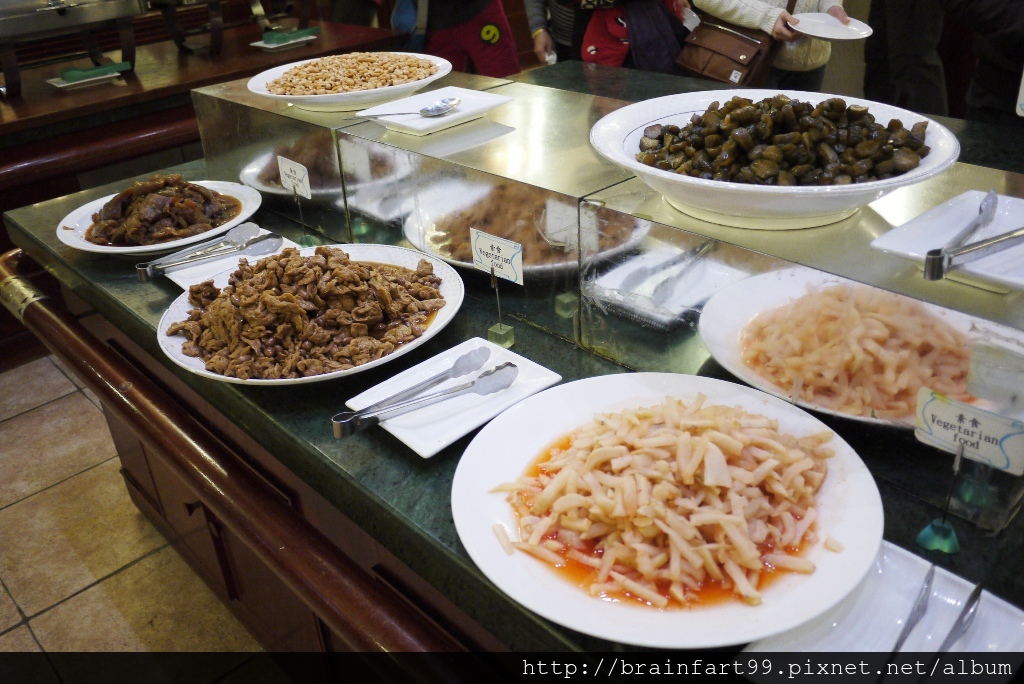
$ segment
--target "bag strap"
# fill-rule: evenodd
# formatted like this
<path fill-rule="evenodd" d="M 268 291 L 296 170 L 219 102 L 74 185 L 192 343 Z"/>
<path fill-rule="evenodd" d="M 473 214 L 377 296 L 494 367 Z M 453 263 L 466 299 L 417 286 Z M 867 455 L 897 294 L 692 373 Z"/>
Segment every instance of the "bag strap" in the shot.
<path fill-rule="evenodd" d="M 414 30 L 415 34 L 421 35 L 425 35 L 427 26 L 429 4 L 428 0 L 420 0 L 417 4 L 417 18 L 416 25 Z M 795 3 L 795 0 L 790 0 L 791 3 Z"/>
<path fill-rule="evenodd" d="M 789 1 L 786 8 L 787 14 L 788 12 L 791 16 L 792 15 L 795 8 L 796 2 L 796 0 L 789 0 Z"/>

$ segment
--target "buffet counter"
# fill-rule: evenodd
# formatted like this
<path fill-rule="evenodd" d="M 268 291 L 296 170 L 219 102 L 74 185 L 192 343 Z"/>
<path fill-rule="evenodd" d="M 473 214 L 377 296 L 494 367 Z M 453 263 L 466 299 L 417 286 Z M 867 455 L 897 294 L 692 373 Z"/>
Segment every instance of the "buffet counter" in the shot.
<path fill-rule="evenodd" d="M 325 382 L 277 387 L 246 386 L 208 380 L 171 362 L 158 344 L 158 322 L 182 290 L 165 278 L 140 284 L 131 257 L 94 254 L 70 248 L 58 227 L 71 210 L 126 187 L 124 181 L 5 213 L 10 239 L 98 314 L 82 322 L 90 329 L 37 323 L 33 330 L 101 395 L 122 463 L 127 488 L 137 504 L 269 650 L 425 648 L 596 651 L 630 648 L 565 628 L 526 609 L 492 583 L 470 558 L 456 531 L 451 505 L 453 476 L 474 432 L 424 459 L 387 432 L 375 428 L 336 441 L 330 420 L 353 397 L 445 350 L 486 333 L 499 316 L 488 277 L 449 255 L 465 285 L 465 297 L 452 322 L 416 349 L 379 367 Z M 888 288 L 1020 330 L 1024 329 L 1018 293 L 1002 295 L 947 281 L 923 287 L 912 263 L 867 250 L 867 242 L 917 213 L 967 189 L 993 186 L 1003 194 L 1021 196 L 1022 176 L 970 165 L 990 160 L 985 146 L 965 143 L 959 163 L 939 177 L 895 192 L 837 225 L 780 234 L 718 227 L 677 213 L 629 172 L 596 154 L 586 136 L 595 121 L 637 99 L 707 87 L 702 82 L 566 63 L 509 82 L 452 74 L 425 89 L 454 85 L 511 99 L 484 118 L 433 136 L 408 136 L 346 114 L 307 111 L 245 92 L 243 80 L 205 87 L 193 92 L 207 159 L 168 170 L 194 180 L 243 181 L 261 191 L 264 203 L 251 220 L 305 247 L 338 242 L 430 248 L 427 238 L 453 206 L 471 205 L 496 187 L 522 193 L 498 208 L 533 207 L 525 233 L 539 232 L 554 254 L 550 262 L 526 264 L 523 287 L 501 285 L 501 304 L 516 326 L 514 352 L 559 374 L 563 382 L 637 371 L 671 372 L 737 381 L 704 344 L 693 313 L 665 323 L 635 310 L 623 316 L 595 294 L 612 270 L 653 250 L 652 244 L 681 251 L 712 241 L 716 259 L 756 277 L 800 264 Z M 962 549 L 953 556 L 926 552 L 914 543 L 918 532 L 941 513 L 950 484 L 951 455 L 919 443 L 905 426 L 817 414 L 855 449 L 877 483 L 884 511 L 884 539 L 1022 608 L 1024 595 L 1017 568 L 1024 557 L 1024 521 L 1019 516 L 995 536 L 953 516 Z M 321 140 L 328 168 L 306 201 L 263 178 L 281 149 L 295 155 L 308 140 Z M 151 425 L 150 401 L 188 425 L 175 443 Z M 15 288 L 5 303 L 28 312 L 56 305 Z M 284 529 L 301 530 L 302 544 L 293 556 L 284 535 Z M 91 362 L 74 357 L 83 346 L 100 352 Z M 319 578 L 310 576 L 308 562 L 331 569 Z M 147 409 L 132 410 L 142 386 Z M 971 140 L 984 139 L 991 131 L 972 127 Z M 121 370 L 103 369 L 105 356 L 115 360 Z M 374 615 L 370 606 L 382 601 L 387 615 Z"/>
<path fill-rule="evenodd" d="M 20 97 L 0 98 L 0 212 L 81 189 L 79 174 L 199 144 L 200 136 L 190 95 L 192 88 L 251 75 L 275 65 L 342 52 L 393 48 L 401 42 L 401 35 L 386 29 L 323 23 L 320 38 L 306 45 L 277 52 L 263 52 L 249 45 L 261 37 L 261 28 L 255 23 L 226 29 L 222 53 L 214 57 L 182 54 L 172 40 L 138 46 L 135 70 L 102 84 L 60 90 L 46 81 L 58 78 L 65 66 L 89 67 L 88 58 L 29 67 L 23 75 L 23 89 Z M 0 312 L 0 342 L 22 330 L 5 312 Z M 0 249 L 10 248 L 5 235 L 0 236 Z M 116 51 L 107 55 L 113 62 L 121 58 Z"/>
<path fill-rule="evenodd" d="M 242 462 L 253 464 L 280 489 L 302 498 L 295 506 L 321 533 L 377 577 L 404 578 L 389 584 L 408 587 L 402 594 L 453 632 L 469 647 L 521 650 L 602 650 L 621 647 L 561 628 L 529 612 L 494 587 L 469 560 L 455 533 L 450 511 L 451 478 L 468 441 L 464 438 L 425 461 L 384 432 L 373 429 L 337 442 L 331 435 L 330 419 L 347 400 L 388 377 L 470 337 L 484 336 L 497 315 L 486 283 L 467 278 L 467 296 L 455 321 L 424 347 L 382 368 L 336 381 L 296 387 L 256 388 L 206 381 L 167 362 L 156 344 L 156 325 L 166 308 L 181 292 L 167 280 L 139 284 L 131 260 L 114 260 L 71 250 L 56 239 L 54 227 L 72 208 L 119 189 L 119 183 L 10 212 L 5 217 L 13 241 L 78 296 L 94 307 L 103 320 L 92 328 L 109 344 L 102 352 L 128 359 L 158 383 L 175 403 L 191 411 L 238 448 Z M 917 532 L 939 513 L 936 503 L 947 479 L 948 461 L 893 430 L 865 429 L 837 419 L 833 425 L 860 453 L 877 479 L 885 510 L 885 539 L 922 556 L 927 555 L 913 543 Z M 1024 595 L 1016 569 L 1024 555 L 1023 519 L 1018 519 L 999 536 L 988 536 L 958 522 L 962 548 L 958 555 L 929 557 L 936 563 L 973 582 L 984 581 L 991 592 L 1024 607 Z M 516 325 L 515 351 L 561 374 L 564 381 L 630 370 L 584 351 L 566 341 L 521 322 Z M 261 211 L 254 218 L 261 226 L 306 244 L 316 244 L 319 238 L 271 212 Z M 194 179 L 207 176 L 203 162 L 172 169 Z M 699 370 L 701 375 L 730 377 L 710 361 Z M 931 478 L 934 496 L 922 498 L 920 476 Z M 68 342 L 58 338 L 44 340 L 60 355 Z M 238 600 L 227 602 L 238 610 Z"/>

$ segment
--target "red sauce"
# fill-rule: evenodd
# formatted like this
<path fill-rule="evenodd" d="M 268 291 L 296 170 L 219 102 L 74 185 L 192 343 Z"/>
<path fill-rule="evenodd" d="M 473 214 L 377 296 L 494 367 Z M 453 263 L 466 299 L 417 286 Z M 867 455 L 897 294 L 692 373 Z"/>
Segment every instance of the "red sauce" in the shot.
<path fill-rule="evenodd" d="M 717 581 L 708 579 L 697 590 L 687 587 L 686 594 L 689 599 L 684 605 L 670 595 L 668 581 L 658 583 L 659 594 L 669 599 L 666 610 L 684 610 L 696 608 L 704 608 L 742 599 L 730 588 Z M 588 565 L 567 557 L 567 551 L 557 554 L 563 557 L 564 565 L 552 568 L 559 576 L 586 591 L 596 581 L 598 570 Z M 527 466 L 524 477 L 538 477 L 544 470 L 543 465 L 557 453 L 567 450 L 572 445 L 572 435 L 568 434 L 559 438 L 543 450 L 539 456 Z M 624 590 L 597 594 L 597 599 L 615 602 L 631 602 L 654 607 L 645 599 Z M 762 591 L 793 571 L 766 567 L 760 574 L 756 589 Z M 787 547 L 783 550 L 790 555 L 802 556 L 809 547 L 806 537 L 799 547 Z M 594 548 L 595 540 L 588 540 L 588 546 L 584 552 L 596 559 L 602 558 L 602 551 Z M 758 546 L 762 555 L 776 551 L 773 543 L 765 543 Z M 557 530 L 548 533 L 543 539 L 557 539 Z M 523 496 L 527 506 L 532 505 L 532 498 Z"/>

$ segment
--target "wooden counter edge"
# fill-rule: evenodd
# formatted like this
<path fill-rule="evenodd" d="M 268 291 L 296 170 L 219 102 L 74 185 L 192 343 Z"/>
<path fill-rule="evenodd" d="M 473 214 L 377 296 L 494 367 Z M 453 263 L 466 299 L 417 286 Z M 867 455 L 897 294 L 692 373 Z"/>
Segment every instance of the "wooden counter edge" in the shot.
<path fill-rule="evenodd" d="M 168 456 L 168 464 L 198 495 L 201 501 L 257 555 L 322 621 L 344 640 L 346 649 L 363 652 L 448 652 L 464 650 L 409 607 L 391 595 L 287 505 L 265 494 L 258 479 L 223 451 L 223 446 L 176 403 L 171 401 L 140 372 L 116 356 L 102 354 L 103 346 L 70 314 L 44 295 L 35 296 L 32 286 L 19 275 L 18 264 L 24 253 L 17 249 L 0 256 L 0 291 L 17 293 L 2 300 L 55 355 L 67 364 L 100 398 L 104 405 L 134 430 L 138 438 Z M 449 678 L 450 673 L 435 673 L 439 680 Z"/>

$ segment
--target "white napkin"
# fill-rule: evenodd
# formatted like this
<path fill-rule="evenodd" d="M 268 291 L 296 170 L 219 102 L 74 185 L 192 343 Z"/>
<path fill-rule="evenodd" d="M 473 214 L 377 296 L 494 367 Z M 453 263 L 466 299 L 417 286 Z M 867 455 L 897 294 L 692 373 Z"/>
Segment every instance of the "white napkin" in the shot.
<path fill-rule="evenodd" d="M 203 262 L 191 267 L 173 271 L 166 274 L 166 277 L 187 291 L 191 286 L 207 280 L 238 263 L 239 255 L 236 253 L 227 255 L 222 258 Z M 278 253 L 288 247 L 298 247 L 299 245 L 285 238 Z M 265 255 L 258 257 L 246 257 L 251 262 L 270 255 Z M 259 235 L 264 235 L 271 232 L 261 228 Z"/>

